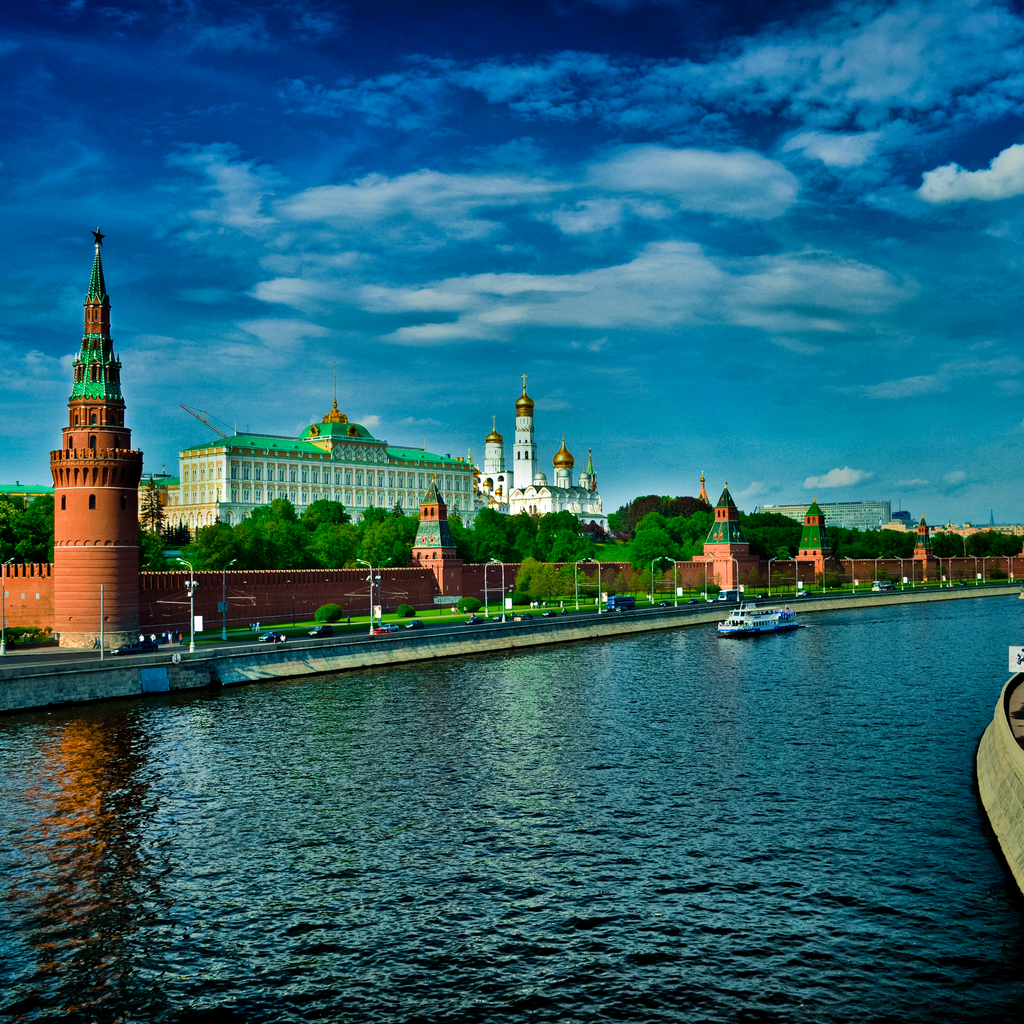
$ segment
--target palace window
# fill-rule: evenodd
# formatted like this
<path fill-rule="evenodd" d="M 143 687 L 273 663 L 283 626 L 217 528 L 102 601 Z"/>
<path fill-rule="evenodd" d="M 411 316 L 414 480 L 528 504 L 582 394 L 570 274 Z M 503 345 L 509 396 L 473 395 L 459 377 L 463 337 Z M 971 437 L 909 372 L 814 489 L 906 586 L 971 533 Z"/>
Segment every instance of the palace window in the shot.
<path fill-rule="evenodd" d="M 342 481 L 342 474 L 340 470 L 335 472 L 334 477 L 334 483 L 337 487 L 337 485 L 341 485 Z"/>
<path fill-rule="evenodd" d="M 74 442 L 73 437 L 69 435 L 68 438 L 68 448 L 69 450 L 74 448 Z M 77 416 L 76 421 L 77 423 Z"/>
<path fill-rule="evenodd" d="M 367 504 L 370 508 L 374 506 L 374 497 L 371 492 L 367 497 Z"/>
<path fill-rule="evenodd" d="M 362 493 L 356 493 L 356 503 L 357 507 L 362 507 L 363 501 L 363 497 Z"/>
<path fill-rule="evenodd" d="M 238 480 L 238 466 L 233 464 L 231 467 L 230 475 L 232 480 Z M 194 470 L 193 472 L 193 479 L 195 479 Z"/>
<path fill-rule="evenodd" d="M 254 472 L 254 478 L 257 482 L 262 480 L 263 469 L 262 465 L 256 465 Z"/>
<path fill-rule="evenodd" d="M 200 480 L 206 480 L 206 470 L 205 466 L 201 466 L 199 472 Z"/>
<path fill-rule="evenodd" d="M 290 499 L 294 505 L 298 500 L 298 494 L 297 490 L 292 490 L 290 493 Z"/>
<path fill-rule="evenodd" d="M 346 491 L 345 496 L 344 503 L 350 506 L 352 505 L 352 491 Z"/>
<path fill-rule="evenodd" d="M 309 472 L 307 468 L 303 467 L 301 471 L 301 483 L 309 483 Z"/>
<path fill-rule="evenodd" d="M 445 479 L 445 489 L 450 491 L 452 488 L 452 477 L 448 475 Z"/>
<path fill-rule="evenodd" d="M 355 482 L 356 486 L 362 486 L 363 482 L 363 475 L 362 471 L 357 471 L 355 475 Z"/>
<path fill-rule="evenodd" d="M 377 477 L 377 487 L 384 487 L 385 483 L 385 476 L 384 472 L 378 472 Z"/>
<path fill-rule="evenodd" d="M 302 494 L 302 500 L 301 498 L 303 504 L 309 504 L 309 492 L 303 489 Z"/>
<path fill-rule="evenodd" d="M 285 482 L 285 468 L 282 466 L 278 468 L 278 482 Z"/>
<path fill-rule="evenodd" d="M 231 501 L 235 504 L 238 500 L 238 488 L 231 488 Z"/>
<path fill-rule="evenodd" d="M 388 473 L 388 488 L 395 488 L 395 473 Z"/>
<path fill-rule="evenodd" d="M 262 501 L 262 490 L 260 487 L 256 487 L 254 491 L 254 501 L 258 503 Z"/>
<path fill-rule="evenodd" d="M 243 491 L 243 501 L 249 504 L 250 500 L 250 490 L 246 487 Z"/>
<path fill-rule="evenodd" d="M 319 469 L 315 468 L 312 471 L 312 481 L 315 485 L 319 483 Z M 326 479 L 326 472 L 325 474 L 325 481 Z"/>
<path fill-rule="evenodd" d="M 88 506 L 90 510 L 96 510 L 96 495 L 90 493 L 89 498 Z"/>
<path fill-rule="evenodd" d="M 89 448 L 95 452 L 97 445 L 97 439 L 95 435 L 90 435 L 89 440 Z"/>
<path fill-rule="evenodd" d="M 289 468 L 289 482 L 294 484 L 297 480 L 297 470 L 294 468 Z"/>
<path fill-rule="evenodd" d="M 222 466 L 218 462 L 216 474 L 218 480 L 222 477 Z M 259 479 L 259 477 L 256 478 Z"/>
<path fill-rule="evenodd" d="M 61 508 L 62 510 L 66 510 L 66 495 L 62 495 L 61 498 Z"/>

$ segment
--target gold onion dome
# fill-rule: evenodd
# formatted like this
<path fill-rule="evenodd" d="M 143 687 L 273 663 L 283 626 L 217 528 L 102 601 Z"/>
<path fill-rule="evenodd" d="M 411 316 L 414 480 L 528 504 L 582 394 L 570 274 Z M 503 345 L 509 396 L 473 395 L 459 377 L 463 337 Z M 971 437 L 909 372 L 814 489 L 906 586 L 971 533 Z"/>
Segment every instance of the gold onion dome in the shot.
<path fill-rule="evenodd" d="M 526 393 L 526 384 L 525 375 L 523 375 L 523 393 L 517 401 L 515 406 L 516 408 L 517 416 L 533 416 L 534 402 Z"/>
<path fill-rule="evenodd" d="M 492 432 L 486 437 L 485 442 L 488 443 L 503 443 L 503 437 L 496 429 L 496 418 L 492 416 Z"/>
<path fill-rule="evenodd" d="M 336 398 L 333 400 L 333 406 L 331 411 L 323 417 L 321 422 L 326 423 L 348 423 L 348 417 L 339 411 Z"/>
<path fill-rule="evenodd" d="M 574 466 L 574 458 L 566 447 L 564 433 L 560 450 L 556 454 L 553 460 L 553 466 L 556 468 L 563 468 L 572 469 Z"/>

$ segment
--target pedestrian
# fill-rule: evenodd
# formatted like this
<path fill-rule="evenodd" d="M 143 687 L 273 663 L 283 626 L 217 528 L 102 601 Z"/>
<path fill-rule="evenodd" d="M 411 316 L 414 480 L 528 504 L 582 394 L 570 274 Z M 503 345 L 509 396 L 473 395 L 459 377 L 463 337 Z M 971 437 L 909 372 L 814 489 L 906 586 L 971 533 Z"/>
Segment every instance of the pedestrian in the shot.
<path fill-rule="evenodd" d="M 139 642 L 140 644 L 145 642 L 145 635 L 140 633 L 139 638 Z"/>
<path fill-rule="evenodd" d="M 155 644 L 156 642 L 156 635 L 157 634 L 153 633 L 150 636 L 150 641 Z"/>
<path fill-rule="evenodd" d="M 347 625 L 350 625 L 351 623 L 351 616 L 350 614 L 347 618 Z"/>

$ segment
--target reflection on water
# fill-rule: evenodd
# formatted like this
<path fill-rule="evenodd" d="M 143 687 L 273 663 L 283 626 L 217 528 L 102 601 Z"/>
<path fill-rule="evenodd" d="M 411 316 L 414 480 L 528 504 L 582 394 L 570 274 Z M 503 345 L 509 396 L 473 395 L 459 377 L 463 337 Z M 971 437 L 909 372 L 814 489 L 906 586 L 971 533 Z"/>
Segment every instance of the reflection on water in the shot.
<path fill-rule="evenodd" d="M 893 1019 L 975 1021 L 1020 1009 L 1021 921 L 980 828 L 971 788 L 971 756 L 999 692 L 1006 647 L 1020 633 L 1017 602 L 992 599 L 947 606 L 836 614 L 792 635 L 720 642 L 710 628 L 498 657 L 0 719 L 0 873 L 4 883 L 1 1008 L 14 1020 L 185 1021 L 228 1010 L 240 1021 L 698 1020 L 849 1021 Z"/>

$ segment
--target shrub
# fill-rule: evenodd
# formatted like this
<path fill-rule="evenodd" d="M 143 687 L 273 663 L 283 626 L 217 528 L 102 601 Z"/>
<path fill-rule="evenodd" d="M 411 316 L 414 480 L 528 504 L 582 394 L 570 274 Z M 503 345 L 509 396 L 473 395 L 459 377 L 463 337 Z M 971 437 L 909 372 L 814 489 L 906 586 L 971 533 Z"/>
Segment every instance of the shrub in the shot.
<path fill-rule="evenodd" d="M 315 615 L 315 621 L 332 623 L 339 621 L 342 616 L 343 612 L 342 608 L 338 605 L 333 603 L 329 603 L 317 608 Z"/>
<path fill-rule="evenodd" d="M 520 591 L 513 591 L 510 595 L 512 606 L 528 606 L 531 601 L 531 596 L 527 593 Z"/>
<path fill-rule="evenodd" d="M 473 614 L 482 607 L 482 601 L 473 597 L 461 597 L 457 603 L 457 609 L 461 612 Z"/>
<path fill-rule="evenodd" d="M 407 618 L 415 617 L 417 611 L 410 605 L 404 604 L 397 607 L 396 614 L 397 616 Z"/>
<path fill-rule="evenodd" d="M 708 584 L 707 589 L 707 594 L 718 594 L 721 589 L 718 585 L 714 584 Z"/>
<path fill-rule="evenodd" d="M 988 579 L 993 580 L 1004 580 L 1008 579 L 1008 573 L 1004 570 L 993 570 L 988 573 Z"/>

